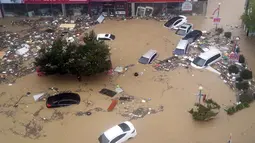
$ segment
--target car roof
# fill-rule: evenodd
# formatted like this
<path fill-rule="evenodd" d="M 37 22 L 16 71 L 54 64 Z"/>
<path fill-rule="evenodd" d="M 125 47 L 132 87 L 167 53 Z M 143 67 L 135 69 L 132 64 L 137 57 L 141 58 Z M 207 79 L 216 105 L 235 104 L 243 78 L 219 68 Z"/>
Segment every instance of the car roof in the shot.
<path fill-rule="evenodd" d="M 150 49 L 149 51 L 145 53 L 142 57 L 149 58 L 150 58 L 155 54 L 158 52 L 155 50 Z"/>
<path fill-rule="evenodd" d="M 188 44 L 188 40 L 183 40 L 181 39 L 178 44 L 177 43 L 176 49 L 185 49 Z"/>
<path fill-rule="evenodd" d="M 48 100 L 51 101 L 56 100 L 71 99 L 80 101 L 80 97 L 79 94 L 75 93 L 60 93 L 58 94 L 57 94 L 53 96 L 48 97 L 47 101 Z"/>
<path fill-rule="evenodd" d="M 131 130 L 135 129 L 133 124 L 129 121 L 127 121 L 123 122 L 129 126 Z"/>
<path fill-rule="evenodd" d="M 212 49 L 210 50 L 200 54 L 199 57 L 203 59 L 207 60 L 213 56 L 218 54 L 222 54 L 221 53 L 218 49 Z"/>
<path fill-rule="evenodd" d="M 107 36 L 104 36 L 109 33 L 100 33 L 102 34 L 97 34 L 97 37 L 103 38 Z M 110 33 L 109 36 L 111 35 Z"/>
<path fill-rule="evenodd" d="M 182 39 L 186 39 L 192 37 L 198 33 L 201 35 L 202 35 L 202 31 L 198 30 L 194 30 L 190 32 Z"/>
<path fill-rule="evenodd" d="M 123 133 L 124 133 L 122 129 L 117 125 L 115 126 L 114 126 L 106 131 L 105 130 L 104 135 L 109 139 L 107 140 L 111 140 L 120 135 Z"/>
<path fill-rule="evenodd" d="M 193 25 L 186 23 L 184 24 L 183 24 L 178 28 L 181 29 L 185 30 L 192 26 Z"/>
<path fill-rule="evenodd" d="M 178 17 L 185 18 L 186 20 L 187 17 L 183 15 L 179 15 Z"/>

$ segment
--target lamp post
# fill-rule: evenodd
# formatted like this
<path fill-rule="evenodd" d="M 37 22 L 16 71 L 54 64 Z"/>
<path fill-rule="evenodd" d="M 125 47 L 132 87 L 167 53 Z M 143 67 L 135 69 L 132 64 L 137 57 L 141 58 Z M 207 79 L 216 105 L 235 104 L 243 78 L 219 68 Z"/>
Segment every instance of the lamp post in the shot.
<path fill-rule="evenodd" d="M 198 94 L 199 98 L 199 104 L 200 104 L 202 93 L 203 87 L 201 86 L 199 86 L 199 96 Z"/>
<path fill-rule="evenodd" d="M 218 7 L 217 10 L 218 8 L 217 15 L 217 20 L 219 18 L 220 12 L 220 7 L 221 3 L 218 3 Z M 218 27 L 218 25 L 217 27 L 218 23 L 216 23 L 216 31 Z"/>
<path fill-rule="evenodd" d="M 234 38 L 235 42 L 233 50 L 234 53 L 239 53 L 239 51 L 237 50 L 240 50 L 236 48 L 239 48 L 239 44 L 238 43 L 240 39 L 240 37 L 238 36 Z"/>

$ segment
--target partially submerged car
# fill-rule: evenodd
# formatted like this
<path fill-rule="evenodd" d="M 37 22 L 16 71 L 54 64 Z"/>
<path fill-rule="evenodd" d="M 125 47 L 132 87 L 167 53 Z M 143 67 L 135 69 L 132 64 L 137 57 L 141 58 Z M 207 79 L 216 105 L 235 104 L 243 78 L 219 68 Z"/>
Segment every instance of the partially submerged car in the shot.
<path fill-rule="evenodd" d="M 48 97 L 46 103 L 46 107 L 49 108 L 53 108 L 60 107 L 69 106 L 73 104 L 79 104 L 80 102 L 80 98 L 79 94 L 75 93 L 70 93 L 66 92 L 68 93 L 60 93 L 53 96 Z"/>
<path fill-rule="evenodd" d="M 115 35 L 111 34 L 97 34 L 97 40 L 115 40 Z"/>
<path fill-rule="evenodd" d="M 200 69 L 205 68 L 220 60 L 222 57 L 222 53 L 217 49 L 212 49 L 206 52 L 202 53 L 192 61 L 191 66 L 195 68 Z"/>
<path fill-rule="evenodd" d="M 174 17 L 167 21 L 164 25 L 164 27 L 177 30 L 182 24 L 187 23 L 187 17 L 182 15 L 181 15 Z"/>
<path fill-rule="evenodd" d="M 202 31 L 198 30 L 194 30 L 190 32 L 189 32 L 186 36 L 181 39 L 186 40 L 190 41 L 189 42 L 189 43 L 193 43 L 194 42 L 202 36 Z"/>
<path fill-rule="evenodd" d="M 188 23 L 184 23 L 186 24 L 182 24 L 175 33 L 176 34 L 183 37 L 187 35 L 187 34 L 193 30 L 192 27 L 193 29 L 193 25 Z"/>
<path fill-rule="evenodd" d="M 187 40 L 183 40 L 181 39 L 177 45 L 174 51 L 173 50 L 173 55 L 176 56 L 182 56 L 186 54 L 187 54 L 187 53 L 189 46 L 189 41 Z"/>
<path fill-rule="evenodd" d="M 124 122 L 111 128 L 106 131 L 98 138 L 99 142 L 100 143 L 122 143 L 130 139 L 135 137 L 137 134 L 136 130 L 131 122 L 127 121 L 125 122 Z"/>
<path fill-rule="evenodd" d="M 139 60 L 139 63 L 144 64 L 150 64 L 157 56 L 157 51 L 155 50 L 151 50 L 153 49 L 150 50 L 147 52 L 142 56 L 141 57 Z"/>

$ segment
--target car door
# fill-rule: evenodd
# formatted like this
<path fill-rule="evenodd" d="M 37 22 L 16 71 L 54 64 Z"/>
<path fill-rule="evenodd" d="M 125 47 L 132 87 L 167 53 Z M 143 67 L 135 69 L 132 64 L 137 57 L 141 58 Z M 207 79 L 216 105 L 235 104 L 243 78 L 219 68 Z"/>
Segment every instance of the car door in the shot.
<path fill-rule="evenodd" d="M 209 64 L 213 61 L 213 57 L 209 58 L 206 62 L 204 66 L 206 66 L 204 67 L 211 65 Z"/>
<path fill-rule="evenodd" d="M 197 40 L 199 36 L 199 33 L 195 33 L 193 37 L 193 42 Z"/>
<path fill-rule="evenodd" d="M 218 54 L 214 56 L 211 63 L 208 64 L 210 65 L 216 62 L 217 60 L 217 59 L 222 55 Z"/>
<path fill-rule="evenodd" d="M 121 142 L 126 141 L 125 138 L 122 138 L 127 134 L 125 133 L 123 134 L 122 134 L 114 138 L 110 143 L 117 143 Z"/>
<path fill-rule="evenodd" d="M 185 53 L 186 55 L 189 47 L 189 44 L 187 44 L 185 48 Z"/>
<path fill-rule="evenodd" d="M 209 66 L 214 63 L 216 59 L 220 57 L 220 54 L 218 54 L 212 57 L 206 62 L 206 66 Z"/>
<path fill-rule="evenodd" d="M 191 30 L 192 26 L 191 26 L 187 29 L 187 33 L 191 32 Z"/>
<path fill-rule="evenodd" d="M 62 99 L 64 100 L 60 100 L 58 103 L 59 106 L 68 106 L 74 103 L 74 101 L 72 100 L 66 99 Z"/>

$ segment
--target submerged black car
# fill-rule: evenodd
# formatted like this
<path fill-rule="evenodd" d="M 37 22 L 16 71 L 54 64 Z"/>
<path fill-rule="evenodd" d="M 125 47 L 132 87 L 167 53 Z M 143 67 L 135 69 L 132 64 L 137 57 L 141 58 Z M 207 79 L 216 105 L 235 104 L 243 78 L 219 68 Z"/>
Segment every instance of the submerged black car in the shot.
<path fill-rule="evenodd" d="M 183 38 L 181 39 L 186 40 L 187 40 L 191 43 L 195 41 L 202 36 L 202 31 L 198 30 L 194 30 L 190 32 Z"/>
<path fill-rule="evenodd" d="M 59 94 L 52 96 L 48 97 L 46 103 L 46 107 L 49 108 L 53 108 L 60 107 L 69 106 L 73 104 L 79 104 L 80 102 L 80 98 L 79 94 L 75 93 L 59 93 Z"/>

